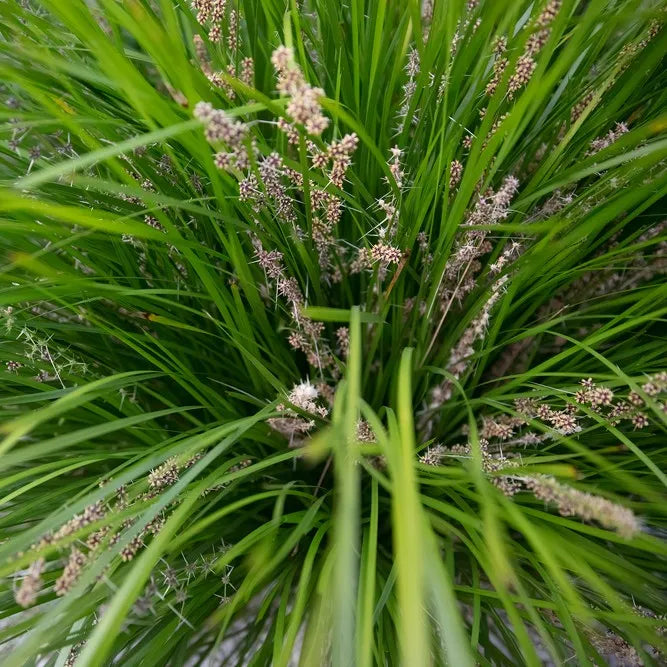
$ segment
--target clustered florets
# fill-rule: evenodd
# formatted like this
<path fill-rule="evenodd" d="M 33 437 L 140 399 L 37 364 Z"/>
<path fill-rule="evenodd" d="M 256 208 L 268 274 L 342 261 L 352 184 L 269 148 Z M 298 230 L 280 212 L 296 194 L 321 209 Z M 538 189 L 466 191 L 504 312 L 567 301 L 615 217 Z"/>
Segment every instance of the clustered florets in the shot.
<path fill-rule="evenodd" d="M 431 466 L 437 466 L 441 464 L 444 458 L 446 458 L 449 454 L 449 450 L 441 444 L 437 444 L 428 447 L 419 455 L 418 459 L 421 464 Z"/>
<path fill-rule="evenodd" d="M 401 261 L 403 254 L 400 249 L 384 243 L 380 242 L 371 247 L 370 254 L 373 261 L 381 262 L 381 264 L 388 265 L 394 263 L 398 263 Z"/>
<path fill-rule="evenodd" d="M 537 64 L 530 54 L 526 53 L 519 57 L 514 72 L 508 81 L 508 96 L 511 100 L 518 90 L 529 82 L 535 69 Z"/>
<path fill-rule="evenodd" d="M 440 289 L 442 309 L 446 311 L 454 298 L 460 300 L 473 290 L 477 284 L 476 273 L 482 268 L 478 259 L 491 251 L 493 247 L 487 238 L 487 231 L 483 229 L 469 229 L 458 234 L 451 257 L 445 268 L 445 278 Z M 479 197 L 472 211 L 467 218 L 465 226 L 494 224 L 509 216 L 509 206 L 518 189 L 519 183 L 514 176 L 506 177 L 497 193 L 489 190 Z M 517 257 L 519 247 L 511 244 L 503 258 L 498 259 L 498 264 L 491 270 L 496 273 L 513 257 Z"/>
<path fill-rule="evenodd" d="M 471 357 L 474 353 L 474 343 L 483 336 L 488 325 L 491 310 L 503 293 L 504 286 L 507 281 L 507 276 L 501 276 L 492 286 L 490 294 L 481 311 L 473 320 L 464 332 L 450 354 L 447 370 L 457 379 L 461 378 L 468 367 Z M 451 380 L 446 379 L 431 390 L 429 409 L 433 410 L 438 408 L 451 397 L 453 386 Z"/>
<path fill-rule="evenodd" d="M 403 187 L 404 183 L 403 178 L 404 180 L 405 173 L 401 166 L 400 160 L 403 152 L 398 146 L 394 146 L 390 151 L 391 155 L 388 165 L 391 173 L 399 189 Z"/>
<path fill-rule="evenodd" d="M 537 26 L 543 27 L 547 26 L 553 22 L 557 16 L 562 4 L 562 0 L 551 0 L 545 7 L 537 18 L 535 22 Z"/>
<path fill-rule="evenodd" d="M 328 346 L 322 339 L 324 327 L 323 323 L 314 321 L 304 315 L 301 311 L 304 302 L 304 298 L 298 283 L 294 278 L 286 275 L 282 259 L 282 254 L 277 251 L 265 251 L 257 237 L 253 237 L 253 243 L 258 261 L 266 273 L 268 279 L 275 280 L 277 293 L 284 299 L 288 307 L 292 320 L 299 330 L 290 332 L 288 341 L 293 350 L 302 350 L 306 355 L 309 364 L 317 368 L 321 373 L 323 369 L 329 368 L 332 374 L 336 374 L 335 359 Z"/>
<path fill-rule="evenodd" d="M 320 339 L 323 328 L 301 314 L 304 299 L 299 284 L 293 277 L 286 275 L 281 253 L 276 250 L 265 250 L 257 237 L 253 235 L 256 259 L 266 274 L 267 281 L 275 281 L 276 293 L 285 300 L 292 318 L 300 331 L 290 333 L 289 340 L 291 347 L 304 351 L 310 364 L 320 369 L 329 368 L 333 376 L 338 373 L 328 345 Z M 288 193 L 288 187 L 304 188 L 304 174 L 287 166 L 282 156 L 276 152 L 261 158 L 254 143 L 251 148 L 258 168 L 239 180 L 239 199 L 251 203 L 257 213 L 270 202 L 280 219 L 292 223 L 296 237 L 303 238 L 305 233 L 296 224 L 295 198 Z M 278 75 L 278 91 L 291 97 L 286 110 L 296 123 L 303 124 L 308 132 L 319 135 L 329 121 L 321 115 L 318 99 L 325 93 L 308 85 L 294 60 L 293 52 L 286 47 L 279 47 L 272 53 L 272 62 Z M 338 282 L 342 279 L 341 260 L 335 237 L 335 227 L 343 213 L 342 200 L 337 196 L 310 183 L 310 203 L 312 214 L 310 235 L 317 252 L 323 279 L 329 282 Z M 224 112 L 215 109 L 208 103 L 199 103 L 195 109 L 195 116 L 205 123 L 209 141 L 222 141 L 232 149 L 215 154 L 216 167 L 229 171 L 236 169 L 245 170 L 250 168 L 249 150 L 243 143 L 247 127 L 241 123 L 231 121 Z M 333 185 L 342 189 L 347 170 L 351 164 L 351 157 L 358 145 L 358 135 L 349 133 L 321 149 L 313 140 L 306 141 L 313 168 L 327 170 L 331 164 L 328 176 Z M 277 125 L 287 134 L 289 143 L 300 144 L 299 131 L 294 124 L 281 117 Z"/>
<path fill-rule="evenodd" d="M 562 516 L 577 516 L 586 521 L 595 520 L 604 527 L 617 532 L 623 537 L 630 538 L 641 530 L 640 522 L 631 510 L 601 497 L 563 485 L 553 477 L 544 474 L 524 475 L 512 470 L 518 468 L 521 464 L 520 460 L 506 457 L 502 452 L 492 453 L 490 442 L 482 436 L 478 443 L 481 454 L 482 468 L 494 485 L 506 495 L 512 496 L 524 489 L 531 491 L 536 498 L 555 505 Z M 469 443 L 448 448 L 440 445 L 429 447 L 419 458 L 420 463 L 432 466 L 441 465 L 444 458 L 451 457 L 460 457 L 471 458 L 473 445 Z"/>
<path fill-rule="evenodd" d="M 374 433 L 370 425 L 366 420 L 360 419 L 357 423 L 357 439 L 361 442 L 369 443 L 376 442 L 376 438 Z"/>
<path fill-rule="evenodd" d="M 647 416 L 623 401 L 615 402 L 614 392 L 608 388 L 599 386 L 590 378 L 581 379 L 581 389 L 575 393 L 575 402 L 566 404 L 564 409 L 557 410 L 535 398 L 517 398 L 514 402 L 517 415 L 501 415 L 493 417 L 484 417 L 479 428 L 483 467 L 487 474 L 494 474 L 490 480 L 505 493 L 511 496 L 523 488 L 529 489 L 539 498 L 557 505 L 559 512 L 565 516 L 577 515 L 585 520 L 594 520 L 626 537 L 630 537 L 639 530 L 639 522 L 631 511 L 600 497 L 561 485 L 554 479 L 545 475 L 535 475 L 495 474 L 506 468 L 517 467 L 516 460 L 505 457 L 503 450 L 507 451 L 516 446 L 536 445 L 557 435 L 570 435 L 581 430 L 576 421 L 588 415 L 578 416 L 578 404 L 584 404 L 595 412 L 608 408 L 607 419 L 612 423 L 620 419 L 630 420 L 637 428 L 649 424 Z M 420 458 L 420 462 L 430 465 L 439 465 L 446 456 L 459 455 L 470 456 L 470 445 L 448 448 L 439 445 L 429 448 Z M 655 397 L 667 391 L 667 372 L 661 372 L 648 377 L 641 390 L 649 396 Z M 533 420 L 542 420 L 544 432 L 527 431 L 519 435 L 521 430 Z M 643 399 L 635 392 L 630 392 L 629 401 L 634 405 L 643 405 Z M 496 440 L 499 452 L 491 454 L 490 440 Z"/>
<path fill-rule="evenodd" d="M 596 413 L 602 413 L 602 407 L 610 408 L 605 416 L 612 424 L 616 424 L 623 420 L 630 421 L 636 430 L 644 428 L 650 423 L 646 414 L 638 409 L 645 406 L 644 400 L 637 392 L 631 391 L 628 395 L 628 402 L 621 400 L 614 402 L 614 394 L 610 389 L 598 386 L 589 378 L 581 381 L 582 388 L 575 393 L 574 398 L 575 402 L 586 407 Z M 649 377 L 649 381 L 642 385 L 642 390 L 649 396 L 654 397 L 667 391 L 666 373 L 659 373 Z"/>
<path fill-rule="evenodd" d="M 264 250 L 260 245 L 255 248 L 255 254 L 257 260 L 269 279 L 274 280 L 280 278 L 284 273 L 283 257 L 282 253 L 276 250 L 268 251 Z"/>
<path fill-rule="evenodd" d="M 349 331 L 348 327 L 339 327 L 336 331 L 336 336 L 340 352 L 343 358 L 347 358 L 349 351 Z"/>
<path fill-rule="evenodd" d="M 123 547 L 120 552 L 120 557 L 123 562 L 127 562 L 133 559 L 136 554 L 144 545 L 143 538 L 141 534 L 140 534 L 130 539 L 129 543 Z"/>
<path fill-rule="evenodd" d="M 600 632 L 589 630 L 587 634 L 591 643 L 600 654 L 606 658 L 610 659 L 609 664 L 616 664 L 625 667 L 644 667 L 644 662 L 636 649 L 623 638 L 611 631 Z"/>
<path fill-rule="evenodd" d="M 226 6 L 226 0 L 192 0 L 192 5 L 196 12 L 197 21 L 202 25 L 209 23 L 209 38 L 212 42 L 216 43 L 220 41 L 222 37 L 222 24 L 224 19 Z"/>
<path fill-rule="evenodd" d="M 332 167 L 330 173 L 330 178 L 333 184 L 339 188 L 342 188 L 346 172 L 351 164 L 351 155 L 355 152 L 358 145 L 358 136 L 354 133 L 344 135 L 341 139 L 330 144 L 326 153 L 326 157 L 332 161 Z"/>
<path fill-rule="evenodd" d="M 621 536 L 629 538 L 640 531 L 640 524 L 631 510 L 601 497 L 560 484 L 555 478 L 544 475 L 539 475 L 532 477 L 521 477 L 521 481 L 531 490 L 536 497 L 548 503 L 555 504 L 561 516 L 577 516 L 587 521 L 594 520 L 606 528 L 616 530 Z"/>
<path fill-rule="evenodd" d="M 194 107 L 194 116 L 205 124 L 206 128 L 205 133 L 209 142 L 222 142 L 234 150 L 238 150 L 241 146 L 247 134 L 247 128 L 245 124 L 234 120 L 224 111 L 219 109 L 215 109 L 210 103 L 201 101 Z"/>
<path fill-rule="evenodd" d="M 175 457 L 171 457 L 160 466 L 149 473 L 148 480 L 149 486 L 151 489 L 158 490 L 175 483 L 179 478 L 179 466 Z"/>
<path fill-rule="evenodd" d="M 293 51 L 287 47 L 281 46 L 273 51 L 271 60 L 278 77 L 277 87 L 280 93 L 290 97 L 286 110 L 288 115 L 295 121 L 303 125 L 309 134 L 320 135 L 329 126 L 329 120 L 322 113 L 319 100 L 326 95 L 321 88 L 311 86 L 305 81 L 302 71 L 295 62 Z"/>
<path fill-rule="evenodd" d="M 479 429 L 483 466 L 486 473 L 492 475 L 491 481 L 507 495 L 512 495 L 524 488 L 531 490 L 539 498 L 555 503 L 564 516 L 576 515 L 586 520 L 592 519 L 628 538 L 640 529 L 638 521 L 632 512 L 605 499 L 560 485 L 554 479 L 544 475 L 520 476 L 509 474 L 497 475 L 498 471 L 508 467 L 516 467 L 517 463 L 503 454 L 515 447 L 534 446 L 560 435 L 568 436 L 581 431 L 578 421 L 588 417 L 588 413 L 579 414 L 581 404 L 594 412 L 602 414 L 602 409 L 608 409 L 604 416 L 612 425 L 620 420 L 628 420 L 638 429 L 650 424 L 647 416 L 636 408 L 644 405 L 644 401 L 637 392 L 630 392 L 628 402 L 615 400 L 614 392 L 609 388 L 597 385 L 592 378 L 581 379 L 581 389 L 574 393 L 575 402 L 567 402 L 564 409 L 557 410 L 533 397 L 517 398 L 514 403 L 517 414 L 483 417 Z M 439 445 L 429 447 L 419 458 L 420 462 L 429 465 L 440 465 L 445 457 L 455 455 L 470 456 L 470 445 L 448 448 Z M 642 386 L 642 392 L 653 398 L 667 391 L 667 372 L 660 372 L 648 377 Z M 432 398 L 438 405 L 450 395 L 451 386 L 444 382 L 433 390 Z M 541 431 L 522 430 L 535 420 L 542 421 Z M 499 452 L 491 453 L 491 440 L 495 442 Z M 464 365 L 448 369 L 455 375 Z"/>
<path fill-rule="evenodd" d="M 414 94 L 417 88 L 417 84 L 416 79 L 420 71 L 420 61 L 418 51 L 413 47 L 411 47 L 405 69 L 408 75 L 408 79 L 403 86 L 403 99 L 398 113 L 398 117 L 400 121 L 399 133 L 404 130 L 408 121 L 408 116 Z M 418 116 L 416 110 L 412 117 L 412 121 L 416 121 Z"/>
<path fill-rule="evenodd" d="M 214 70 L 210 61 L 205 43 L 201 36 L 197 34 L 193 38 L 193 42 L 197 59 L 202 72 L 213 86 L 223 89 L 225 93 L 230 100 L 235 97 L 235 93 L 233 89 L 225 79 L 222 72 Z M 222 30 L 218 24 L 211 26 L 209 37 L 214 43 L 219 41 L 222 37 Z M 227 68 L 227 74 L 234 77 L 234 70 L 231 64 Z"/>
<path fill-rule="evenodd" d="M 616 123 L 615 128 L 611 130 L 603 137 L 595 139 L 591 142 L 588 154 L 591 155 L 599 152 L 610 146 L 618 140 L 622 135 L 627 133 L 629 130 L 625 123 Z"/>
<path fill-rule="evenodd" d="M 88 534 L 84 541 L 86 552 L 72 546 L 61 575 L 55 580 L 54 591 L 58 596 L 65 596 L 78 581 L 86 564 L 92 561 L 102 545 L 106 543 L 110 547 L 118 543 L 122 536 L 122 530 L 130 528 L 137 519 L 129 518 L 123 521 L 120 530 L 115 530 L 109 525 L 104 525 Z M 118 487 L 115 493 L 116 501 L 114 507 L 106 506 L 104 501 L 100 500 L 85 508 L 81 514 L 76 515 L 55 532 L 44 535 L 31 549 L 38 551 L 48 549 L 59 548 L 63 541 L 95 522 L 99 522 L 109 517 L 109 511 L 119 512 L 127 509 L 131 504 L 125 485 Z M 164 489 L 178 481 L 180 469 L 190 467 L 203 456 L 200 452 L 191 456 L 183 463 L 178 463 L 177 457 L 171 457 L 164 463 L 150 472 L 146 479 L 149 490 L 142 493 L 134 500 L 151 501 Z M 25 607 L 32 605 L 35 601 L 41 585 L 41 576 L 45 567 L 45 559 L 40 557 L 35 560 L 27 571 L 15 596 L 18 604 Z M 119 552 L 120 559 L 125 562 L 131 560 L 144 545 L 144 538 L 148 535 L 157 535 L 166 523 L 164 513 L 160 512 L 140 530 Z M 100 487 L 106 484 L 102 481 Z"/>
<path fill-rule="evenodd" d="M 54 588 L 56 595 L 61 596 L 65 595 L 76 583 L 86 562 L 86 556 L 80 551 L 73 547 L 70 552 L 70 556 L 61 576 L 57 579 Z"/>
<path fill-rule="evenodd" d="M 454 189 L 459 183 L 461 179 L 463 171 L 463 167 L 462 163 L 457 160 L 453 160 L 450 165 L 450 178 L 449 185 L 450 189 Z"/>
<path fill-rule="evenodd" d="M 45 558 L 40 558 L 32 563 L 23 579 L 19 588 L 15 593 L 15 601 L 22 607 L 26 608 L 32 605 L 36 600 L 42 584 L 42 573 L 44 569 L 45 562 Z"/>
<path fill-rule="evenodd" d="M 511 101 L 517 92 L 529 82 L 537 66 L 535 58 L 548 41 L 552 31 L 548 26 L 555 20 L 562 2 L 554 0 L 548 4 L 535 20 L 532 29 L 534 30 L 527 39 L 524 51 L 517 61 L 513 72 L 507 82 L 507 96 Z M 503 36 L 497 36 L 494 46 L 494 60 L 492 70 L 492 76 L 486 87 L 485 91 L 488 96 L 492 96 L 496 91 L 501 81 L 509 63 L 509 59 L 504 55 L 507 49 L 507 38 Z M 494 128 L 490 134 L 494 134 Z"/>
<path fill-rule="evenodd" d="M 269 425 L 275 430 L 288 437 L 291 447 L 302 446 L 303 438 L 315 425 L 316 421 L 312 417 L 323 419 L 329 415 L 329 409 L 317 403 L 321 391 L 307 380 L 294 386 L 287 396 L 288 405 L 280 404 L 276 408 L 283 416 L 268 419 Z M 299 412 L 304 412 L 309 416 L 302 416 Z"/>
<path fill-rule="evenodd" d="M 492 96 L 496 91 L 506 68 L 509 62 L 508 58 L 504 56 L 504 54 L 507 48 L 507 38 L 503 36 L 497 37 L 494 46 L 494 60 L 492 70 L 493 74 L 491 79 L 484 90 L 488 96 Z"/>

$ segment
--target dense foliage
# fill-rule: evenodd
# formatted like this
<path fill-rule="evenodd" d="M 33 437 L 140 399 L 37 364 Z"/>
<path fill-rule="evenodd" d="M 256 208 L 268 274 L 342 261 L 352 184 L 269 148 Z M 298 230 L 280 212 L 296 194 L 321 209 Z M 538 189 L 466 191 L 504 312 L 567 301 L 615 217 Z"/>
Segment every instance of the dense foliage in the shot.
<path fill-rule="evenodd" d="M 637 0 L 403 0 L 6 0 L 0 3 L 0 376 L 0 659 L 3 665 L 419 665 L 660 664 L 664 657 L 667 377 L 664 197 L 667 191 L 666 33 L 660 4 Z"/>

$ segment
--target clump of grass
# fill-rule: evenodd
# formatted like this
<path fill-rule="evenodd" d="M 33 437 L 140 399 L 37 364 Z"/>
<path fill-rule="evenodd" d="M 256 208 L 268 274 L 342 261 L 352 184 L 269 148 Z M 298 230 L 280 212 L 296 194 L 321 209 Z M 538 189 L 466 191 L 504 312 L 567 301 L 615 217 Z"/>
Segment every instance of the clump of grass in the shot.
<path fill-rule="evenodd" d="M 0 637 L 4 665 L 198 664 L 283 665 L 659 664 L 664 656 L 666 371 L 664 334 L 667 225 L 661 205 L 667 190 L 663 59 L 666 40 L 659 3 L 629 1 L 443 2 L 233 0 L 33 0 L 0 5 L 2 94 L 0 160 L 2 422 L 0 426 Z"/>

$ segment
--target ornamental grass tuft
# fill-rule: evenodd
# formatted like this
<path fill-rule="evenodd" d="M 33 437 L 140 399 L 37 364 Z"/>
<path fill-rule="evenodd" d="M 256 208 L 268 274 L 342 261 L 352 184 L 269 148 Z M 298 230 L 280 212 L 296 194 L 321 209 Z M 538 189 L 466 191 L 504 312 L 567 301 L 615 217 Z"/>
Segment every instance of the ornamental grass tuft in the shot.
<path fill-rule="evenodd" d="M 353 666 L 660 665 L 666 657 L 667 318 L 667 131 L 664 7 L 650 0 L 261 0 L 3 0 L 0 7 L 0 657 L 3 666 Z"/>

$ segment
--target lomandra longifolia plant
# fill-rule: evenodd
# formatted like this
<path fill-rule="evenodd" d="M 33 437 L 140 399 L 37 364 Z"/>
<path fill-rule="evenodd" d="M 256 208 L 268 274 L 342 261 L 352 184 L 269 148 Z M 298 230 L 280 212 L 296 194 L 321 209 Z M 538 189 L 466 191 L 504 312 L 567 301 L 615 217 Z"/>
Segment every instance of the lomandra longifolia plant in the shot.
<path fill-rule="evenodd" d="M 666 660 L 667 354 L 667 213 L 666 13 L 661 2 L 639 0 L 0 0 L 0 661 L 3 666 L 205 666 L 660 665 Z"/>

